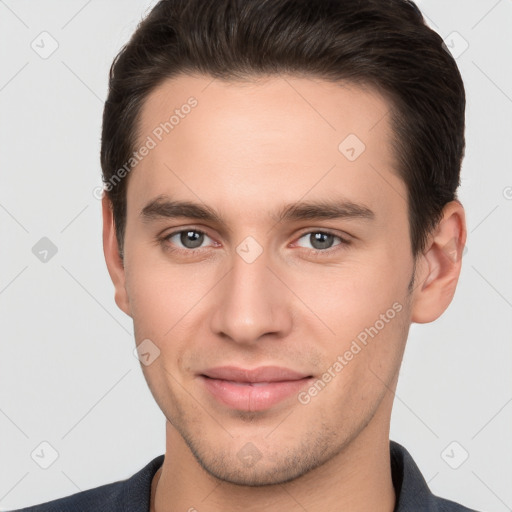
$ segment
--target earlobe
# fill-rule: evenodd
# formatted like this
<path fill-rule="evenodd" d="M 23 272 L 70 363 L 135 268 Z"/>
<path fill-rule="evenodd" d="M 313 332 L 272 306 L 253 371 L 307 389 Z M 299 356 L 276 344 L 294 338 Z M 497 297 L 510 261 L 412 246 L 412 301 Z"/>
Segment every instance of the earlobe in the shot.
<path fill-rule="evenodd" d="M 131 316 L 131 312 L 130 305 L 125 283 L 125 269 L 119 252 L 119 248 L 115 230 L 115 225 L 110 201 L 104 193 L 102 200 L 103 232 L 103 248 L 108 271 L 115 288 L 115 301 L 119 308 L 129 316 Z"/>
<path fill-rule="evenodd" d="M 446 205 L 443 211 L 443 216 L 435 232 L 431 235 L 427 249 L 421 257 L 418 266 L 418 273 L 417 286 L 413 293 L 413 304 L 411 318 L 412 322 L 419 323 L 426 323 L 434 321 L 447 309 L 454 296 L 460 273 L 462 262 L 462 254 L 466 241 L 467 234 L 464 209 L 459 201 L 455 200 Z"/>

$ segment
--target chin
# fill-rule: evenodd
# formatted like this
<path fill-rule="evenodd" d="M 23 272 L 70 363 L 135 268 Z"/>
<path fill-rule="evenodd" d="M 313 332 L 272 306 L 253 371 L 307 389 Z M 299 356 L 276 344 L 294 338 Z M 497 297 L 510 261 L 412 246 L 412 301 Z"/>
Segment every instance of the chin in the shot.
<path fill-rule="evenodd" d="M 249 447 L 244 455 L 243 449 L 236 453 L 226 450 L 220 453 L 212 451 L 220 447 L 206 447 L 203 444 L 199 450 L 193 443 L 188 443 L 190 449 L 200 466 L 209 474 L 217 480 L 239 486 L 256 487 L 279 485 L 295 480 L 312 470 L 322 465 L 334 456 L 336 452 L 332 445 L 327 447 L 320 442 L 314 442 L 310 440 L 293 447 L 281 448 L 280 452 L 274 451 L 271 455 L 267 452 L 261 453 L 249 442 L 244 447 Z M 280 448 L 276 446 L 274 450 Z"/>

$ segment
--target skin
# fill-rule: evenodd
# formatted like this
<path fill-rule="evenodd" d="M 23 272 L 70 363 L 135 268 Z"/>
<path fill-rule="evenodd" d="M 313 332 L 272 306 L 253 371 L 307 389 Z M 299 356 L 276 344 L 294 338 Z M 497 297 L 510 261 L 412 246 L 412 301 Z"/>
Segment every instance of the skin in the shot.
<path fill-rule="evenodd" d="M 455 240 L 459 256 L 466 241 L 465 211 L 457 200 L 446 205 L 442 219 L 414 268 L 408 226 L 405 184 L 396 176 L 388 113 L 391 106 L 377 91 L 310 78 L 287 76 L 260 78 L 251 82 L 225 82 L 206 76 L 181 75 L 163 83 L 148 96 L 140 117 L 140 142 L 192 95 L 199 103 L 136 167 L 128 177 L 124 263 L 120 258 L 109 201 L 103 198 L 104 251 L 118 306 L 133 319 L 136 343 L 149 338 L 161 352 L 149 366 L 141 365 L 152 394 L 166 418 L 166 457 L 152 483 L 151 511 L 293 511 L 298 510 L 393 511 L 396 499 L 390 472 L 389 427 L 395 388 L 411 322 L 432 322 L 444 312 L 453 298 L 461 267 L 461 258 L 448 258 L 444 247 Z M 241 411 L 219 404 L 197 378 L 201 371 L 214 366 L 231 365 L 247 368 L 276 364 L 320 378 L 363 330 L 374 324 L 396 302 L 403 307 L 380 331 L 308 404 L 301 404 L 295 395 L 262 412 Z M 366 206 L 374 212 L 375 219 L 348 218 L 277 222 L 273 217 L 287 203 L 341 198 Z M 187 218 L 158 218 L 146 223 L 139 213 L 149 201 L 162 194 L 210 206 L 223 219 L 224 225 Z M 162 242 L 164 235 L 194 228 L 206 233 L 199 253 L 191 253 L 178 236 Z M 355 134 L 367 147 L 355 161 L 349 161 L 337 147 L 350 134 Z M 248 235 L 255 239 L 263 252 L 250 264 L 235 251 Z M 237 454 L 250 442 L 261 458 L 252 466 Z M 322 250 L 311 234 L 326 231 L 335 235 Z M 341 246 L 337 235 L 351 242 Z M 414 276 L 412 294 L 407 290 Z"/>

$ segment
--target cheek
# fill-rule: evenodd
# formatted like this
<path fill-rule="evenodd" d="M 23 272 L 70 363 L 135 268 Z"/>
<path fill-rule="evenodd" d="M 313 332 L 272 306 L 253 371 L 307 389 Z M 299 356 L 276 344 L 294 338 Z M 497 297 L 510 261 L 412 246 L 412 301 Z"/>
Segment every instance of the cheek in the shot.
<path fill-rule="evenodd" d="M 330 371 L 336 375 L 328 386 L 330 390 L 324 396 L 326 401 L 337 400 L 336 396 L 343 396 L 356 407 L 358 401 L 372 403 L 380 396 L 399 367 L 407 336 L 408 308 L 406 292 L 409 275 L 391 252 L 382 251 L 378 256 L 369 257 L 365 262 L 348 262 L 336 268 L 332 267 L 318 272 L 306 274 L 307 278 L 298 279 L 290 286 L 307 306 L 307 320 L 298 329 L 313 331 L 311 337 L 316 340 L 316 347 L 321 354 L 322 364 L 320 371 Z"/>
<path fill-rule="evenodd" d="M 131 275 L 127 280 L 127 288 L 135 324 L 151 329 L 155 334 L 162 335 L 162 331 L 167 325 L 167 330 L 172 324 L 172 311 L 176 311 L 176 306 L 178 302 L 178 295 L 177 290 L 166 284 L 164 275 L 159 278 L 148 270 L 140 270 Z"/>
<path fill-rule="evenodd" d="M 217 273 L 212 266 L 189 264 L 173 264 L 164 258 L 159 250 L 154 249 L 146 251 L 137 251 L 127 252 L 126 271 L 126 286 L 136 333 L 136 340 L 150 338 L 163 349 L 172 341 L 172 345 L 177 348 L 181 339 L 187 339 L 191 333 L 186 330 L 193 330 L 197 328 L 192 320 L 201 312 L 206 303 L 205 298 L 209 290 L 215 285 Z"/>
<path fill-rule="evenodd" d="M 402 305 L 409 277 L 402 264 L 400 269 L 392 255 L 383 253 L 379 255 L 349 258 L 337 265 L 323 266 L 319 264 L 287 271 L 284 280 L 300 301 L 298 304 L 308 317 L 316 317 L 318 323 L 327 329 L 327 333 L 332 340 L 345 340 L 349 337 L 356 336 L 359 331 L 371 326 L 379 319 L 379 315 L 384 314 L 397 302 Z"/>
<path fill-rule="evenodd" d="M 333 415 L 338 423 L 347 429 L 373 414 L 386 393 L 393 386 L 393 381 L 399 369 L 407 336 L 407 308 L 395 303 L 395 307 L 384 309 L 384 320 L 378 315 L 359 316 L 351 325 L 352 332 L 344 332 L 344 326 L 340 324 L 338 336 L 333 343 L 323 346 L 324 373 L 320 374 L 316 387 L 322 391 L 313 390 L 311 396 L 301 397 L 305 400 L 309 399 L 312 406 Z"/>

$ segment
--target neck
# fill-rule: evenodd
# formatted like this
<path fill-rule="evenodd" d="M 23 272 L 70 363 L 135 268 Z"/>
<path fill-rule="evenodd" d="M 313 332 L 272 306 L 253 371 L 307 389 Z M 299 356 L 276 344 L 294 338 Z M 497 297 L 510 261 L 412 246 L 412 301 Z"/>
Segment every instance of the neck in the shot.
<path fill-rule="evenodd" d="M 367 426 L 336 455 L 324 464 L 294 480 L 283 484 L 257 487 L 240 486 L 216 479 L 200 466 L 178 432 L 167 421 L 166 430 L 166 456 L 162 467 L 153 479 L 152 512 L 168 512 L 176 510 L 219 512 L 227 510 L 238 512 L 252 512 L 264 510 L 268 512 L 293 511 L 323 512 L 327 510 L 342 510 L 348 512 L 361 512 L 371 510 L 375 512 L 393 512 L 396 498 L 392 482 L 389 441 L 389 417 L 379 418 L 382 413 L 382 408 Z M 387 428 L 383 428 L 382 422 L 387 420 Z"/>

